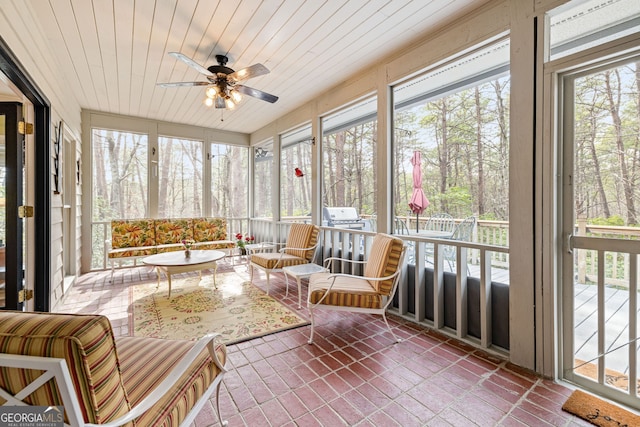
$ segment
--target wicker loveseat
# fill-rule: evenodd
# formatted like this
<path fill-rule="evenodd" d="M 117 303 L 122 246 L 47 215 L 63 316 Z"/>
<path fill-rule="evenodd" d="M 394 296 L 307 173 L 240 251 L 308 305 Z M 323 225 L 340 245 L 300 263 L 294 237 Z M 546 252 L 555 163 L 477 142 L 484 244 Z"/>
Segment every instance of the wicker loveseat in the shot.
<path fill-rule="evenodd" d="M 5 311 L 0 313 L 0 405 L 13 406 L 28 405 L 46 407 L 63 406 L 65 422 L 71 426 L 118 425 L 147 427 L 189 425 L 207 402 L 219 389 L 225 371 L 226 347 L 213 334 L 196 341 L 172 340 L 138 337 L 114 337 L 109 320 L 105 316 L 17 312 Z M 221 424 L 217 396 L 213 400 Z"/>
<path fill-rule="evenodd" d="M 226 220 L 222 218 L 203 218 L 194 218 L 154 219 L 150 218 L 134 219 L 119 219 L 111 221 L 111 239 L 105 242 L 105 253 L 111 264 L 112 274 L 116 264 L 125 260 L 135 259 L 158 253 L 181 250 L 183 240 L 194 240 L 193 249 L 213 249 L 229 251 L 235 247 L 235 242 L 228 239 Z"/>

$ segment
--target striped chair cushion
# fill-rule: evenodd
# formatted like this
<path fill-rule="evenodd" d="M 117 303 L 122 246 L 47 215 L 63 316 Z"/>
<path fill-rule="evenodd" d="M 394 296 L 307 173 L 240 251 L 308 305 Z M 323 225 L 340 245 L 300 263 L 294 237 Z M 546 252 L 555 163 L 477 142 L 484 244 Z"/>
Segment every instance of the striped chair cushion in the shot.
<path fill-rule="evenodd" d="M 403 244 L 402 240 L 385 234 L 377 234 L 374 238 L 364 271 L 364 276 L 377 278 L 389 276 L 395 273 L 398 269 L 403 248 Z M 383 281 L 371 281 L 371 285 L 382 295 L 388 296 L 392 289 L 394 281 L 393 278 Z"/>
<path fill-rule="evenodd" d="M 120 367 L 115 348 L 115 341 L 109 320 L 105 316 L 12 312 L 0 312 L 0 352 L 4 353 L 61 358 L 65 359 L 78 394 L 84 419 L 91 423 L 105 423 L 125 414 L 130 408 L 120 372 Z M 0 371 L 0 386 L 12 390 L 19 390 L 39 375 L 39 372 L 8 368 Z M 61 405 L 61 398 L 57 388 L 51 381 L 34 393 L 29 400 L 30 404 L 44 406 Z"/>
<path fill-rule="evenodd" d="M 280 258 L 280 253 L 259 253 L 251 256 L 251 262 L 260 266 L 266 269 L 272 269 L 276 268 L 276 263 L 278 269 L 289 266 L 304 264 L 308 263 L 307 259 L 296 256 L 287 254 L 282 254 L 282 258 Z M 278 259 L 280 261 L 278 264 Z"/>
<path fill-rule="evenodd" d="M 366 308 L 380 308 L 383 302 L 382 297 L 368 281 L 354 276 L 348 277 L 341 277 L 337 277 L 329 295 L 322 302 L 323 305 Z M 329 273 L 319 273 L 311 275 L 309 282 L 309 299 L 310 303 L 314 304 L 318 303 L 325 293 L 332 279 L 328 280 Z"/>
<path fill-rule="evenodd" d="M 286 246 L 290 248 L 308 248 L 316 245 L 319 229 L 318 227 L 312 224 L 305 224 L 295 223 L 291 225 L 287 240 Z M 310 262 L 312 260 L 315 250 L 294 250 L 288 249 L 284 251 L 288 254 L 303 258 Z"/>
<path fill-rule="evenodd" d="M 148 395 L 151 390 L 163 379 L 178 362 L 194 345 L 194 341 L 169 340 L 135 337 L 120 337 L 116 341 L 124 385 L 132 406 L 137 404 Z M 135 420 L 136 426 L 178 426 L 195 403 L 220 372 L 205 348 L 186 374 L 182 376 L 173 388 L 167 391 L 161 400 L 142 416 Z M 219 346 L 216 351 L 222 363 L 226 361 L 226 346 Z"/>

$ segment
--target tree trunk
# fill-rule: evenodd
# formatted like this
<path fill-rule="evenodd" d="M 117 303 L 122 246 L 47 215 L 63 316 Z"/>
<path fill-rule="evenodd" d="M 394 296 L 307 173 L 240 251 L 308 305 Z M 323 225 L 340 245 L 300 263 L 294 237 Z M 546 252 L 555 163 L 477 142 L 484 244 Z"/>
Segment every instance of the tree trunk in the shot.
<path fill-rule="evenodd" d="M 165 138 L 163 146 L 159 147 L 159 156 L 161 160 L 160 164 L 158 165 L 160 173 L 159 184 L 158 207 L 158 214 L 160 218 L 166 217 L 168 213 L 167 205 L 168 193 L 170 185 L 172 181 L 170 177 L 171 162 L 172 154 L 173 138 Z"/>
<path fill-rule="evenodd" d="M 633 189 L 627 168 L 625 156 L 625 149 L 622 134 L 622 125 L 619 113 L 620 102 L 621 84 L 618 70 L 605 72 L 606 93 L 609 103 L 611 115 L 614 127 L 616 145 L 618 162 L 623 189 L 624 196 L 626 204 L 627 218 L 627 224 L 637 224 L 637 220 L 633 195 Z M 613 92 L 611 77 L 612 73 L 616 75 L 616 96 Z"/>
<path fill-rule="evenodd" d="M 600 164 L 595 145 L 597 125 L 597 118 L 593 106 L 590 110 L 591 115 L 590 116 L 591 131 L 589 137 L 589 149 L 594 166 L 594 173 L 596 180 L 598 196 L 601 202 L 604 217 L 608 218 L 611 216 L 602 179 Z"/>
<path fill-rule="evenodd" d="M 342 131 L 335 134 L 335 168 L 336 174 L 335 178 L 336 206 L 345 206 L 345 159 L 344 155 L 345 137 L 345 132 Z"/>
<path fill-rule="evenodd" d="M 475 86 L 475 92 L 474 90 L 475 100 L 476 126 L 476 153 L 478 165 L 477 170 L 477 213 L 480 217 L 485 214 L 484 195 L 485 189 L 484 178 L 482 140 L 483 121 L 479 86 Z"/>
<path fill-rule="evenodd" d="M 437 145 L 438 155 L 438 166 L 440 177 L 440 193 L 443 197 L 441 199 L 442 206 L 441 207 L 444 212 L 448 211 L 445 195 L 447 190 L 447 183 L 449 160 L 449 155 L 447 121 L 448 112 L 446 99 L 442 99 L 440 102 L 440 130 L 441 132 L 440 141 Z"/>

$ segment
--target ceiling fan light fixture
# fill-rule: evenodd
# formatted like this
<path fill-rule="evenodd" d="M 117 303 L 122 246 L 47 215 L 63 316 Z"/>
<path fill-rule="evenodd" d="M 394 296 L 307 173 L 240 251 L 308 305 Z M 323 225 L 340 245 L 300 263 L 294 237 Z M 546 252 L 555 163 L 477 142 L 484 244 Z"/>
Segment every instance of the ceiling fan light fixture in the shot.
<path fill-rule="evenodd" d="M 170 52 L 170 55 L 181 61 L 201 74 L 205 75 L 208 81 L 173 82 L 156 84 L 161 87 L 196 86 L 206 86 L 205 91 L 206 98 L 203 102 L 207 107 L 215 106 L 216 109 L 232 109 L 242 101 L 244 94 L 270 103 L 276 102 L 278 97 L 262 91 L 248 87 L 240 83 L 247 79 L 268 74 L 269 70 L 263 65 L 258 63 L 237 71 L 226 66 L 228 59 L 225 55 L 216 55 L 216 59 L 219 65 L 213 65 L 206 68 L 196 62 L 192 59 L 178 52 Z"/>
<path fill-rule="evenodd" d="M 206 96 L 211 99 L 215 99 L 219 92 L 219 88 L 216 86 L 211 86 L 207 88 L 205 92 Z"/>
<path fill-rule="evenodd" d="M 240 102 L 242 99 L 242 95 L 237 90 L 233 89 L 230 91 L 230 95 L 233 100 L 236 104 Z"/>

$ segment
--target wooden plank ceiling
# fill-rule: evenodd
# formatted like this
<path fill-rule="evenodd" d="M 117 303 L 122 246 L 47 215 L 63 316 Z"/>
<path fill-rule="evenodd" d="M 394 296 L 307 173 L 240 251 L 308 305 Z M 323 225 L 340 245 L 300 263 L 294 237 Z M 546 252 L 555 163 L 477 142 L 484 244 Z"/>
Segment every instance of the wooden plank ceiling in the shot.
<path fill-rule="evenodd" d="M 487 0 L 232 0 L 47 0 L 28 0 L 27 5 L 38 20 L 81 107 L 107 112 L 247 133 L 255 131 L 390 55 L 427 32 L 468 12 Z M 246 85 L 281 97 L 274 105 L 248 96 L 233 111 L 224 111 L 224 122 L 220 111 L 203 105 L 205 87 L 157 87 L 158 82 L 206 81 L 203 75 L 166 53 L 177 50 L 205 67 L 216 64 L 215 54 L 226 54 L 229 58 L 228 67 L 238 70 L 256 63 L 263 63 L 271 73 L 245 81 Z"/>

